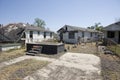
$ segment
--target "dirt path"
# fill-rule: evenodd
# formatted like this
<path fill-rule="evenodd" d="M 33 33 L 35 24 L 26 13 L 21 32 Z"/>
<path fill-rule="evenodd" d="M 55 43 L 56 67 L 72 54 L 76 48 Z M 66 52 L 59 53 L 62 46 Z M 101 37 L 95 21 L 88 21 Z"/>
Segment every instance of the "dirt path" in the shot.
<path fill-rule="evenodd" d="M 86 54 L 72 53 L 67 53 L 58 59 L 59 60 L 54 61 L 47 66 L 42 69 L 38 70 L 37 72 L 32 74 L 33 75 L 28 76 L 25 78 L 23 79 L 26 80 L 101 80 L 101 73 L 100 62 L 100 58 L 94 55 L 90 54 Z"/>

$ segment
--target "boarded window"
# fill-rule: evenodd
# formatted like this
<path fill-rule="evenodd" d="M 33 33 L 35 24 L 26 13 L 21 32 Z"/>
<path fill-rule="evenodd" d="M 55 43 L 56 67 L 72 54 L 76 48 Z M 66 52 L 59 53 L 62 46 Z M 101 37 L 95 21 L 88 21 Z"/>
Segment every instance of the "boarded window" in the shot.
<path fill-rule="evenodd" d="M 107 33 L 107 37 L 110 38 L 114 38 L 115 36 L 115 32 L 113 31 L 108 31 Z"/>
<path fill-rule="evenodd" d="M 75 32 L 69 32 L 69 39 L 75 39 Z"/>
<path fill-rule="evenodd" d="M 30 38 L 33 38 L 33 31 L 30 31 Z"/>
<path fill-rule="evenodd" d="M 82 37 L 84 37 L 84 32 L 82 32 Z"/>

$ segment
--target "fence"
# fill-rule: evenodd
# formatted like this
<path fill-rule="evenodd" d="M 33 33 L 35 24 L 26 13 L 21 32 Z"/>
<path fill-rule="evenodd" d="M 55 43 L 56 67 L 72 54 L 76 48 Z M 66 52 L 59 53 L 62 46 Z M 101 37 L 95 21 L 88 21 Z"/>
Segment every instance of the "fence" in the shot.
<path fill-rule="evenodd" d="M 104 41 L 106 45 L 107 48 L 120 57 L 120 45 L 114 41 L 110 39 L 105 39 Z"/>

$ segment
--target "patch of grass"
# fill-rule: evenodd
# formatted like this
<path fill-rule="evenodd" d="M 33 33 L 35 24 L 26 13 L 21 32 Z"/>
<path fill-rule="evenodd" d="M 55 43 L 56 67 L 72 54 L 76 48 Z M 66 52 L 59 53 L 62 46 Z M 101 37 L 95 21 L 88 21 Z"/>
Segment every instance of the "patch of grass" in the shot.
<path fill-rule="evenodd" d="M 5 61 L 15 58 L 25 55 L 25 49 L 23 48 L 19 48 L 21 49 L 16 49 L 4 52 L 1 52 L 0 55 L 0 63 L 4 61 Z"/>
<path fill-rule="evenodd" d="M 32 59 L 28 59 L 14 64 L 13 65 L 9 65 L 9 66 L 3 68 L 0 72 L 0 80 L 23 80 L 21 79 L 33 73 L 37 70 L 42 68 L 48 64 L 50 62 L 44 61 L 40 61 Z"/>
<path fill-rule="evenodd" d="M 120 56 L 120 46 L 116 45 L 110 45 L 112 46 L 107 46 L 107 48 L 114 52 L 118 55 Z"/>
<path fill-rule="evenodd" d="M 104 80 L 118 80 L 119 73 L 118 73 L 114 71 L 109 70 L 105 70 L 103 71 L 102 72 L 102 73 Z"/>
<path fill-rule="evenodd" d="M 65 48 L 66 48 L 68 52 L 79 53 L 83 53 L 92 54 L 96 54 L 97 53 L 97 49 L 95 45 L 95 42 L 91 42 L 93 43 L 85 43 L 87 44 L 82 43 L 78 45 L 74 44 L 65 44 Z"/>

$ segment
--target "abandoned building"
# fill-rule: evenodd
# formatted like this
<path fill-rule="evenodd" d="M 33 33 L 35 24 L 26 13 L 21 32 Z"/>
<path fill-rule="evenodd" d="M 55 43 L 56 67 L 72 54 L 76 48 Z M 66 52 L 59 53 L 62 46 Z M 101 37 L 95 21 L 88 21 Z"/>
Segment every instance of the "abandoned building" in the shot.
<path fill-rule="evenodd" d="M 110 39 L 118 43 L 120 43 L 120 21 L 118 22 L 116 22 L 107 26 L 103 29 L 104 31 L 104 35 L 106 39 Z"/>
<path fill-rule="evenodd" d="M 24 39 L 22 36 L 22 40 L 25 40 L 25 43 L 32 43 L 41 42 L 49 39 L 53 39 L 53 32 L 51 31 L 40 28 L 40 27 L 39 27 L 30 26 L 26 27 L 24 32 L 25 34 L 24 35 Z"/>
<path fill-rule="evenodd" d="M 65 25 L 57 31 L 58 35 L 59 35 L 59 39 L 64 42 L 69 43 L 77 43 L 80 38 L 81 43 L 82 42 L 88 42 L 97 40 L 99 36 L 99 32 L 95 30 L 91 29 L 87 29 L 79 27 L 67 25 Z"/>

